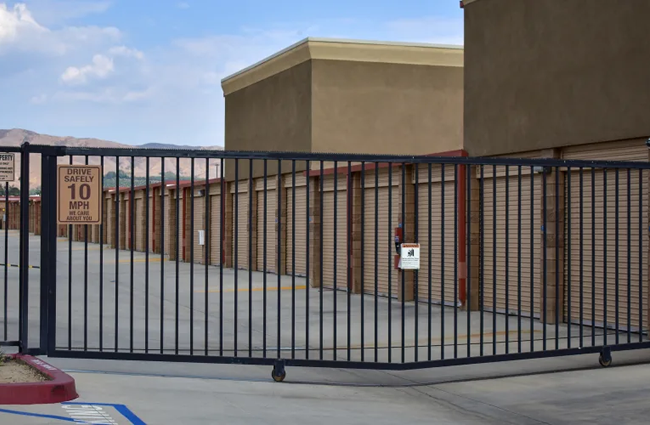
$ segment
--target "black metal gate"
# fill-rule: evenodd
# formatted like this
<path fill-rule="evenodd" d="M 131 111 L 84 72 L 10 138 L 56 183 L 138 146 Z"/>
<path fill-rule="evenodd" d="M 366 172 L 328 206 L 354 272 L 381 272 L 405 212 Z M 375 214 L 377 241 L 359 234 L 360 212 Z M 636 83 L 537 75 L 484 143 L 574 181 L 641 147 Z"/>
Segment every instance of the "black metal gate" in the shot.
<path fill-rule="evenodd" d="M 285 366 L 327 367 L 398 370 L 600 352 L 602 365 L 611 363 L 611 351 L 650 347 L 646 337 L 648 326 L 648 163 L 482 158 L 206 151 L 202 150 L 104 149 L 23 145 L 22 152 L 40 154 L 42 174 L 40 351 L 54 357 L 274 365 L 273 378 L 283 380 Z M 103 166 L 102 225 L 59 226 L 56 221 L 56 168 L 59 163 L 94 164 Z M 401 269 L 395 256 L 400 243 L 419 244 L 419 269 Z M 28 264 L 29 229 L 21 222 L 20 264 Z M 20 268 L 21 293 L 27 298 L 27 267 Z M 27 217 L 26 196 L 21 191 L 21 217 Z M 29 176 L 29 161 L 22 161 L 22 176 Z"/>

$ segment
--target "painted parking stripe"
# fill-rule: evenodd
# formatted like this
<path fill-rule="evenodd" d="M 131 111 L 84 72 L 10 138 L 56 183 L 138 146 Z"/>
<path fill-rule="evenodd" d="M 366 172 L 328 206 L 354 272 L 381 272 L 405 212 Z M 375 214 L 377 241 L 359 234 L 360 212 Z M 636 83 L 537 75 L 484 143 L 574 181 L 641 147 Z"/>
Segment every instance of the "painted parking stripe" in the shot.
<path fill-rule="evenodd" d="M 83 424 L 92 424 L 113 425 L 127 423 L 133 425 L 146 425 L 146 423 L 133 413 L 127 406 L 122 404 L 102 403 L 67 402 L 59 404 L 69 416 L 36 413 L 0 408 L 0 413 L 10 414 L 19 416 L 39 418 L 70 423 Z M 117 419 L 113 418 L 109 412 L 103 407 L 112 407 L 122 417 Z"/>
<path fill-rule="evenodd" d="M 287 291 L 292 289 L 295 287 L 289 286 L 280 287 L 280 291 Z M 302 290 L 306 289 L 306 285 L 296 285 L 295 288 L 296 290 Z M 236 292 L 249 292 L 250 290 L 249 288 L 238 288 Z M 251 289 L 255 292 L 263 291 L 265 287 L 256 287 Z M 209 289 L 207 293 L 220 293 L 220 289 Z M 222 292 L 226 293 L 230 293 L 235 292 L 235 288 L 226 289 Z M 279 287 L 267 287 L 266 290 L 269 291 L 276 291 Z M 199 289 L 194 291 L 197 293 L 205 293 L 205 289 Z"/>
<path fill-rule="evenodd" d="M 61 403 L 62 407 L 67 410 L 68 414 L 75 410 L 72 406 L 83 408 L 89 405 L 99 412 L 102 412 L 97 408 L 106 407 L 113 407 L 124 419 L 128 420 L 131 425 L 145 425 L 147 424 L 134 414 L 127 406 L 122 404 L 102 403 L 94 403 L 72 402 L 64 402 L 66 403 Z M 106 424 L 118 423 L 114 420 L 111 422 L 106 422 Z M 98 423 L 89 421 L 85 423 Z M 80 424 L 85 422 L 76 422 Z M 80 419 L 82 417 L 76 416 Z"/>
<path fill-rule="evenodd" d="M 4 409 L 0 408 L 0 413 L 12 414 L 14 415 L 40 418 L 56 420 L 66 422 L 75 422 L 75 420 L 71 418 L 67 417 L 54 415 L 42 414 L 27 412 Z"/>
<path fill-rule="evenodd" d="M 18 264 L 4 263 L 0 263 L 0 266 L 16 267 L 20 267 L 20 265 Z M 30 269 L 40 269 L 40 266 L 32 265 L 31 265 L 26 266 Z"/>

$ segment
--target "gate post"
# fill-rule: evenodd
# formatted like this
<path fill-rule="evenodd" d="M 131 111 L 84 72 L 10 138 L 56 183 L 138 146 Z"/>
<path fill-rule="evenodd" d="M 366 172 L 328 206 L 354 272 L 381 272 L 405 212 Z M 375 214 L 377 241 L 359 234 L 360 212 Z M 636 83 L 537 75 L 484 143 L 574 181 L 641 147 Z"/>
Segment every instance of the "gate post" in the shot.
<path fill-rule="evenodd" d="M 21 147 L 21 166 L 20 189 L 20 201 L 19 205 L 20 213 L 19 273 L 19 340 L 21 353 L 26 353 L 29 347 L 28 338 L 28 312 L 29 302 L 28 298 L 29 290 L 29 228 L 29 197 L 30 155 L 29 142 L 24 142 Z"/>
<path fill-rule="evenodd" d="M 56 196 L 57 175 L 56 170 L 57 156 L 45 153 L 42 156 L 41 174 L 42 178 L 42 188 L 41 199 L 42 205 L 40 218 L 41 222 L 41 249 L 40 302 L 41 307 L 40 322 L 40 346 L 47 356 L 55 351 L 56 290 L 56 264 L 58 224 L 56 218 L 57 203 Z"/>

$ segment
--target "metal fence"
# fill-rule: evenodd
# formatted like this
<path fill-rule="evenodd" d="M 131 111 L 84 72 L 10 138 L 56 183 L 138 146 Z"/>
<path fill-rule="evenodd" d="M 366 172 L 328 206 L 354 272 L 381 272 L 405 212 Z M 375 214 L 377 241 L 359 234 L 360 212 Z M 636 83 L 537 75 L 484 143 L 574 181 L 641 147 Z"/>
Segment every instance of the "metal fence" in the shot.
<path fill-rule="evenodd" d="M 40 322 L 32 324 L 40 338 L 40 351 L 54 357 L 260 364 L 274 365 L 273 379 L 284 380 L 284 366 L 340 367 L 396 370 L 598 352 L 603 366 L 611 363 L 611 351 L 648 347 L 648 237 L 649 164 L 539 159 L 430 157 L 71 148 L 24 145 L 23 151 L 41 154 L 42 185 L 40 251 Z M 60 163 L 99 164 L 111 179 L 102 196 L 103 224 L 59 227 L 56 222 L 56 165 Z M 405 270 L 396 256 L 400 243 L 419 243 L 419 270 Z M 21 191 L 20 265 L 29 264 L 28 209 Z M 20 268 L 21 293 L 27 298 L 28 267 Z M 5 261 L 5 330 L 7 325 L 7 266 Z M 13 241 L 5 230 L 5 259 Z M 29 175 L 29 161 L 22 163 L 22 176 Z"/>

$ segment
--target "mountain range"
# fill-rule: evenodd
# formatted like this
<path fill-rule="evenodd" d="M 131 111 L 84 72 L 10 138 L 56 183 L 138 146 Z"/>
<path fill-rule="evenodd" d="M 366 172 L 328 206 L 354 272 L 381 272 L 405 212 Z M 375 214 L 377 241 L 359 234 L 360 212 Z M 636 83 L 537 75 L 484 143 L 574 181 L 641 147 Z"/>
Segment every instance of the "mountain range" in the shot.
<path fill-rule="evenodd" d="M 26 141 L 31 144 L 61 146 L 112 148 L 176 149 L 223 150 L 222 146 L 201 146 L 177 145 L 158 143 L 150 143 L 136 146 L 93 138 L 78 138 L 67 136 L 62 137 L 42 134 L 23 129 L 0 129 L 0 147 L 5 146 L 19 146 Z M 131 157 L 127 156 L 119 159 L 121 175 L 133 176 L 142 178 L 146 176 L 147 168 L 146 157 L 135 157 L 132 164 Z M 166 158 L 165 163 L 165 176 L 175 176 L 177 168 L 182 179 L 189 178 L 192 172 L 191 159 L 183 158 L 177 162 L 175 158 Z M 41 187 L 41 178 L 40 155 L 32 154 L 30 158 L 30 189 Z M 149 174 L 151 180 L 161 180 L 161 159 L 152 157 L 149 161 Z M 205 178 L 206 166 L 206 160 L 194 160 L 194 175 L 197 180 Z M 104 157 L 104 174 L 116 171 L 116 157 Z M 216 178 L 218 159 L 213 159 L 210 164 L 210 178 Z M 102 162 L 100 157 L 88 157 L 88 163 L 92 165 L 98 165 Z M 16 155 L 16 179 L 20 174 L 20 156 Z M 73 162 L 77 164 L 84 164 L 86 159 L 82 157 L 74 157 Z M 120 180 L 120 186 L 130 183 L 130 178 Z M 59 163 L 69 163 L 69 157 L 59 159 Z M 17 180 L 13 185 L 18 186 Z"/>

